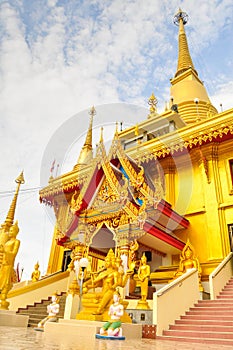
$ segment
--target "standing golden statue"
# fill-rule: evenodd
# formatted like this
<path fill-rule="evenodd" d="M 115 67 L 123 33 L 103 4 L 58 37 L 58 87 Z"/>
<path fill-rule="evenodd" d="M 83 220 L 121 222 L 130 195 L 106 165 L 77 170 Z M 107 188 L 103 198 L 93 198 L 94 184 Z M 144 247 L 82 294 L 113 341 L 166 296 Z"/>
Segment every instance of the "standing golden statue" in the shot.
<path fill-rule="evenodd" d="M 19 231 L 17 220 L 15 224 L 10 227 L 9 234 L 9 239 L 5 244 L 0 246 L 0 252 L 3 253 L 3 259 L 2 264 L 0 270 L 0 309 L 8 309 L 9 303 L 10 302 L 6 301 L 8 292 L 9 292 L 13 285 L 12 278 L 14 271 L 14 264 L 15 258 L 19 250 L 20 242 L 16 237 Z"/>
<path fill-rule="evenodd" d="M 149 306 L 147 300 L 148 290 L 148 286 L 150 275 L 150 267 L 147 263 L 147 259 L 145 253 L 144 253 L 141 258 L 140 265 L 138 271 L 138 278 L 140 282 L 141 290 L 141 299 L 138 303 L 137 305 L 137 309 L 149 309 Z"/>

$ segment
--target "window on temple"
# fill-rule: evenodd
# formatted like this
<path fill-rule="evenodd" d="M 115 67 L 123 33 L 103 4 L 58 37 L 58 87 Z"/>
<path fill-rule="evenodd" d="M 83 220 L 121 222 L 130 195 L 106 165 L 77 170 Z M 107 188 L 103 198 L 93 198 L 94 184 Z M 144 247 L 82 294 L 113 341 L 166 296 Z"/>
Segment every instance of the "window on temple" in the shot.
<path fill-rule="evenodd" d="M 229 162 L 229 166 L 230 168 L 231 180 L 233 186 L 233 159 L 230 159 Z"/>
<path fill-rule="evenodd" d="M 228 224 L 229 239 L 230 246 L 231 248 L 232 253 L 233 251 L 233 224 Z"/>

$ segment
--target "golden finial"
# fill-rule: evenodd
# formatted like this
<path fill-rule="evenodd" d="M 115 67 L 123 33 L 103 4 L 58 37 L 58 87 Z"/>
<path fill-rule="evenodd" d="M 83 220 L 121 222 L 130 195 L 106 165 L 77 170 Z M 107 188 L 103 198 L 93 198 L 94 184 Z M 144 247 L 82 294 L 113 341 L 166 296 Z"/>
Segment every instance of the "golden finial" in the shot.
<path fill-rule="evenodd" d="M 102 125 L 100 132 L 100 141 L 99 142 L 103 143 L 103 127 Z"/>
<path fill-rule="evenodd" d="M 89 113 L 92 117 L 93 119 L 94 115 L 96 115 L 96 111 L 94 106 L 92 106 L 89 112 Z"/>
<path fill-rule="evenodd" d="M 118 135 L 118 122 L 116 121 L 115 135 Z"/>
<path fill-rule="evenodd" d="M 23 172 L 23 170 L 17 178 L 16 178 L 15 182 L 17 183 L 24 184 L 25 182 Z"/>
<path fill-rule="evenodd" d="M 150 115 L 149 113 L 148 118 L 150 118 L 156 115 L 157 113 L 157 104 L 158 102 L 153 92 L 152 93 L 148 101 L 148 103 L 150 107 Z"/>

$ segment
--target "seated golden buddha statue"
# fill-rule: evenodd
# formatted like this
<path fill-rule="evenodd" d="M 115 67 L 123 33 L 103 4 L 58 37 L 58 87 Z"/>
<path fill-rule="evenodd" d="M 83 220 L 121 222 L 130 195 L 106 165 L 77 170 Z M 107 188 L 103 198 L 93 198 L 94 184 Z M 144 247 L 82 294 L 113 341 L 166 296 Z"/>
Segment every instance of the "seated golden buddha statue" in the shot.
<path fill-rule="evenodd" d="M 81 297 L 81 301 L 83 309 L 81 311 L 76 317 L 78 319 L 101 320 L 105 320 L 106 317 L 108 317 L 108 310 L 110 305 L 112 301 L 113 295 L 117 288 L 118 287 L 124 287 L 129 277 L 131 272 L 124 273 L 120 267 L 120 263 L 119 258 L 116 258 L 112 249 L 110 249 L 105 259 L 105 267 L 98 272 L 91 272 L 91 278 L 87 280 L 83 283 L 83 293 Z M 128 320 L 123 322 L 130 322 L 130 317 L 124 316 Z M 90 292 L 91 288 L 94 291 Z"/>
<path fill-rule="evenodd" d="M 199 262 L 196 256 L 195 257 L 194 249 L 191 244 L 189 240 L 190 239 L 188 239 L 186 244 L 182 251 L 180 258 L 180 261 L 178 270 L 175 272 L 173 280 L 177 278 L 186 272 L 190 269 L 195 268 L 198 270 L 199 282 L 199 287 L 200 291 L 203 291 L 203 288 L 201 284 L 201 267 Z"/>
<path fill-rule="evenodd" d="M 32 282 L 35 282 L 39 280 L 40 276 L 39 263 L 37 262 L 34 267 L 34 271 L 32 272 L 31 277 Z"/>

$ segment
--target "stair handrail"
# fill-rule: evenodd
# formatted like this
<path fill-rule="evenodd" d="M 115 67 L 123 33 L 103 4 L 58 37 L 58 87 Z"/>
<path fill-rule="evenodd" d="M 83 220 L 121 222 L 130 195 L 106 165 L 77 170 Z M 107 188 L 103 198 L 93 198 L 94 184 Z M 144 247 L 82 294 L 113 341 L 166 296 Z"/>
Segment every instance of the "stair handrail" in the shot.
<path fill-rule="evenodd" d="M 164 330 L 168 329 L 170 324 L 172 323 L 183 314 L 192 306 L 196 303 L 199 298 L 199 288 L 198 269 L 193 268 L 188 270 L 188 271 L 153 294 L 153 324 L 156 324 L 156 334 L 161 336 Z"/>
<path fill-rule="evenodd" d="M 233 254 L 231 251 L 209 276 L 210 295 L 210 299 L 212 300 L 216 299 L 217 296 L 231 277 L 232 277 L 233 273 Z"/>

